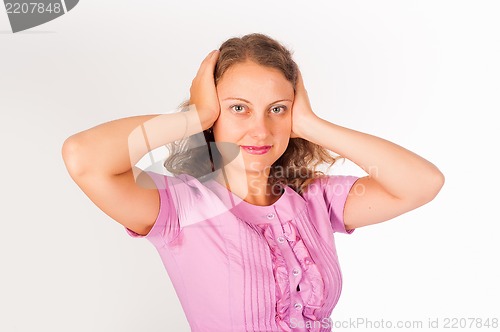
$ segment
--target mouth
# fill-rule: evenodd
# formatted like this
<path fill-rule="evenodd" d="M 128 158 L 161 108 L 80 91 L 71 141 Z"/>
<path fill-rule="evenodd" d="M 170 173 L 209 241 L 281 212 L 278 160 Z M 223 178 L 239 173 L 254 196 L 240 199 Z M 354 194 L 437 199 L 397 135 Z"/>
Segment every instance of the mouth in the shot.
<path fill-rule="evenodd" d="M 261 155 L 266 153 L 270 150 L 272 146 L 268 145 L 264 146 L 241 146 L 242 149 L 248 153 L 257 155 Z"/>

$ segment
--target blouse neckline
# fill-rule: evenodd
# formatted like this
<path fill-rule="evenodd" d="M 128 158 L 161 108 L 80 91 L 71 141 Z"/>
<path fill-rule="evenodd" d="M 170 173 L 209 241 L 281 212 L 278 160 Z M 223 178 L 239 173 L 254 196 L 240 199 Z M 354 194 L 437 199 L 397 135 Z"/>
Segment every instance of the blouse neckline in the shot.
<path fill-rule="evenodd" d="M 255 205 L 245 201 L 214 179 L 210 179 L 204 184 L 211 189 L 239 219 L 255 224 L 259 224 L 270 223 L 274 220 L 279 219 L 285 221 L 293 220 L 297 214 L 301 213 L 306 207 L 306 202 L 301 196 L 288 186 L 282 186 L 284 191 L 276 202 L 270 205 L 265 206 Z"/>

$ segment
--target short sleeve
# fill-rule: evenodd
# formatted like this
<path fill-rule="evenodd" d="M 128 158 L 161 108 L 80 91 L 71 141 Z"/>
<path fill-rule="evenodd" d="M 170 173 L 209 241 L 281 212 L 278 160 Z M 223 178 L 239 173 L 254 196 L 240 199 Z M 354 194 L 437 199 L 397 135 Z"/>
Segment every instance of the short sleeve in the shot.
<path fill-rule="evenodd" d="M 347 230 L 345 229 L 344 218 L 344 208 L 351 189 L 354 184 L 359 178 L 355 176 L 337 175 L 328 175 L 324 187 L 324 196 L 328 210 L 332 227 L 334 232 L 350 234 L 356 229 Z"/>
<path fill-rule="evenodd" d="M 159 193 L 160 206 L 158 214 L 154 224 L 149 233 L 145 235 L 141 235 L 125 227 L 127 234 L 134 238 L 145 238 L 152 242 L 153 244 L 162 246 L 166 242 L 170 241 L 179 233 L 179 221 L 178 214 L 176 210 L 176 206 L 172 197 L 174 190 L 171 188 L 175 179 L 173 177 L 156 173 L 151 171 L 147 171 L 144 173 L 148 174 L 155 184 Z"/>

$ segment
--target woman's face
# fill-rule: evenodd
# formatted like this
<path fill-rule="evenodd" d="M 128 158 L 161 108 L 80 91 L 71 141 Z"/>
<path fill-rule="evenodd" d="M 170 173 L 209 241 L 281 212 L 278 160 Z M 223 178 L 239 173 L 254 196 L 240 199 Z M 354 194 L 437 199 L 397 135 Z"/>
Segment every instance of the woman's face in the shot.
<path fill-rule="evenodd" d="M 221 109 L 220 115 L 213 127 L 214 138 L 216 142 L 229 142 L 237 145 L 244 161 L 246 171 L 258 172 L 269 171 L 270 166 L 283 154 L 287 147 L 291 133 L 291 113 L 294 96 L 293 84 L 287 80 L 281 71 L 273 68 L 263 66 L 251 61 L 232 65 L 223 75 L 217 84 L 217 92 Z M 224 151 L 217 144 L 219 149 L 224 158 Z"/>

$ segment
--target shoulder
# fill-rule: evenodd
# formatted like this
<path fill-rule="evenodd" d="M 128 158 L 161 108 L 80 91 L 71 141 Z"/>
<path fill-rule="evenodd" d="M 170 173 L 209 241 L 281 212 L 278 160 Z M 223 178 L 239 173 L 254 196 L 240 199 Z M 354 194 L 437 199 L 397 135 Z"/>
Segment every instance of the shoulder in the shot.
<path fill-rule="evenodd" d="M 160 173 L 156 171 L 147 171 L 148 175 L 153 179 L 160 194 L 162 204 L 174 207 L 178 210 L 185 210 L 195 199 L 201 198 L 203 191 L 203 184 L 196 178 L 188 174 L 183 173 L 176 175 Z"/>

